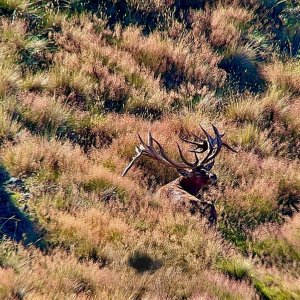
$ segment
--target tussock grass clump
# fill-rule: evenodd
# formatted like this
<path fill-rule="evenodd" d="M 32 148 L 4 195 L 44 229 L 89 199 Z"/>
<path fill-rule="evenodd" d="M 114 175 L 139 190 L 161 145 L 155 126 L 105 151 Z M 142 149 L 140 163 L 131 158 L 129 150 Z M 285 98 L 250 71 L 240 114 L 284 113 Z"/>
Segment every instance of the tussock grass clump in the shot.
<path fill-rule="evenodd" d="M 51 215 L 51 219 L 53 220 L 53 227 L 49 228 L 49 232 L 46 236 L 46 240 L 53 246 L 58 245 L 67 250 L 74 250 L 74 254 L 81 260 L 89 260 L 99 264 L 100 266 L 108 263 L 111 259 L 106 253 L 104 245 L 106 244 L 119 245 L 123 240 L 128 229 L 125 223 L 121 220 L 113 222 L 109 221 L 109 216 L 106 214 L 100 213 L 92 209 L 90 209 L 80 217 L 80 220 L 74 216 L 70 216 L 65 212 L 60 213 L 59 218 L 57 216 Z M 91 218 L 92 224 L 88 219 L 89 213 Z"/>
<path fill-rule="evenodd" d="M 121 180 L 117 180 L 108 172 L 103 170 L 101 173 L 101 171 L 93 170 L 95 171 L 90 173 L 86 179 L 82 182 L 83 188 L 86 192 L 93 193 L 97 194 L 101 200 L 105 202 L 109 202 L 115 200 L 122 202 L 127 202 L 129 197 L 128 193 L 129 191 L 128 187 Z"/>
<path fill-rule="evenodd" d="M 148 37 L 143 37 L 139 29 L 137 28 L 130 28 L 123 32 L 123 41 L 124 47 L 133 53 L 136 60 L 141 64 L 153 71 L 156 78 L 160 73 L 164 84 L 169 89 L 178 87 L 186 81 L 190 82 L 196 86 L 201 88 L 204 85 L 209 85 L 213 83 L 213 87 L 218 87 L 222 85 L 224 76 L 215 66 L 219 59 L 212 52 L 208 45 L 204 44 L 199 48 L 197 52 L 194 52 L 191 45 L 183 41 L 174 45 L 172 41 L 165 38 L 158 33 L 154 33 Z M 195 65 L 195 61 L 203 61 L 203 64 L 199 65 Z M 219 80 L 215 81 L 215 76 L 218 76 Z M 215 73 L 211 73 L 212 67 Z M 210 65 L 210 70 L 208 70 L 208 65 Z M 201 41 L 205 43 L 205 39 Z"/>
<path fill-rule="evenodd" d="M 16 283 L 16 275 L 14 271 L 12 269 L 8 268 L 9 269 L 1 269 L 0 274 L 0 279 L 1 283 L 0 288 L 0 298 L 3 299 L 10 297 L 11 293 L 12 295 L 14 291 L 14 287 Z"/>
<path fill-rule="evenodd" d="M 30 130 L 34 131 L 38 131 L 42 132 L 51 136 L 55 135 L 57 132 L 62 131 L 67 127 L 71 127 L 72 123 L 72 119 L 71 110 L 63 104 L 61 100 L 51 96 L 49 95 L 41 95 L 30 93 L 20 95 L 20 101 L 22 106 L 20 108 L 20 104 L 15 103 L 14 113 L 19 115 L 20 121 L 24 123 Z"/>
<path fill-rule="evenodd" d="M 17 19 L 13 23 L 6 19 L 2 19 L 0 26 L 1 37 L 1 41 L 9 50 L 9 54 L 15 54 L 16 61 L 21 65 L 23 72 L 25 68 L 26 69 L 36 72 L 40 69 L 44 69 L 49 63 L 49 59 L 50 53 L 47 48 L 49 48 L 49 44 L 47 40 L 41 36 L 35 36 L 30 34 L 29 29 L 29 25 L 27 21 Z"/>
<path fill-rule="evenodd" d="M 26 24 L 23 20 L 16 20 L 16 22 L 12 23 L 8 20 L 6 19 L 2 19 L 1 22 L 0 26 L 1 36 L 2 36 L 1 41 L 2 43 L 6 43 L 7 46 L 11 47 L 12 52 L 16 52 L 26 47 L 26 41 L 27 43 L 26 34 L 27 29 Z"/>
<path fill-rule="evenodd" d="M 6 269 L 11 270 L 20 271 L 20 268 L 22 264 L 21 260 L 17 252 L 18 251 L 22 253 L 22 251 L 21 247 L 17 245 L 12 241 L 7 238 L 3 238 L 1 239 L 0 258 L 0 262 L 1 268 Z"/>
<path fill-rule="evenodd" d="M 297 165 L 291 166 L 287 169 L 284 160 L 279 161 L 272 158 L 260 160 L 257 155 L 247 155 L 243 158 L 241 157 L 238 164 L 232 164 L 231 160 L 227 161 L 225 165 L 220 168 L 220 176 L 224 177 L 224 183 L 228 188 L 224 187 L 223 194 L 218 197 L 218 201 L 219 209 L 221 214 L 220 229 L 226 237 L 245 250 L 247 249 L 247 239 L 251 239 L 251 232 L 263 224 L 270 222 L 273 223 L 282 223 L 287 213 L 293 214 L 298 205 L 293 201 L 295 193 L 299 196 L 293 182 L 298 182 Z M 290 199 L 292 202 L 282 202 L 282 191 L 284 183 L 286 183 L 286 199 Z"/>
<path fill-rule="evenodd" d="M 21 89 L 27 91 L 34 92 L 34 91 L 38 92 L 42 92 L 45 88 L 47 83 L 47 78 L 45 73 L 44 72 L 40 72 L 32 73 L 28 72 L 25 78 L 23 78 L 21 85 Z"/>
<path fill-rule="evenodd" d="M 1 13 L 9 15 L 9 16 L 15 12 L 19 13 L 23 13 L 28 8 L 29 2 L 30 1 L 24 0 L 20 1 L 12 0 L 2 0 L 0 4 Z"/>
<path fill-rule="evenodd" d="M 85 163 L 85 158 L 83 157 L 82 152 L 79 148 L 74 148 L 68 143 L 63 144 L 53 140 L 48 142 L 46 139 L 33 137 L 28 133 L 24 133 L 19 137 L 20 141 L 14 145 L 8 146 L 2 150 L 2 161 L 10 173 L 15 176 L 35 174 L 39 172 L 58 172 L 58 174 L 62 171 L 69 172 L 69 175 L 75 176 L 81 173 L 81 170 L 85 168 L 84 161 Z"/>
<path fill-rule="evenodd" d="M 272 64 L 268 66 L 266 66 L 265 71 L 265 76 L 266 76 L 268 80 L 284 89 L 286 91 L 288 91 L 294 93 L 298 95 L 300 91 L 299 82 L 300 71 L 300 67 L 299 62 L 295 61 L 290 61 L 287 63 L 283 63 L 279 61 L 277 61 Z"/>
<path fill-rule="evenodd" d="M 21 83 L 20 70 L 19 66 L 15 63 L 15 57 L 13 56 L 7 56 L 8 51 L 9 50 L 4 48 L 0 48 L 0 57 L 2 58 L 0 66 L 0 72 L 2 80 L 1 79 L 0 90 L 0 97 L 2 98 L 10 96 L 18 90 Z"/>
<path fill-rule="evenodd" d="M 290 216 L 294 214 L 294 212 L 298 210 L 299 203 L 300 185 L 300 178 L 295 173 L 295 177 L 289 176 L 291 178 L 284 178 L 279 181 L 279 190 L 278 203 L 281 207 L 281 213 L 285 215 L 289 215 Z"/>
<path fill-rule="evenodd" d="M 21 130 L 21 125 L 12 119 L 12 116 L 7 113 L 6 112 L 4 108 L 0 106 L 0 143 L 2 143 L 6 141 L 12 141 L 20 130 Z"/>
<path fill-rule="evenodd" d="M 261 149 L 265 148 L 265 154 L 270 153 L 271 150 L 280 155 L 287 155 L 285 154 L 295 155 L 297 151 L 298 139 L 299 134 L 297 118 L 292 118 L 291 115 L 292 110 L 296 115 L 298 107 L 295 103 L 297 100 L 289 94 L 285 94 L 283 90 L 273 85 L 266 94 L 260 98 L 248 98 L 232 102 L 228 105 L 226 115 L 228 118 L 244 127 L 244 134 L 239 134 L 240 140 L 241 143 L 248 144 L 252 137 L 252 141 L 257 140 L 257 144 L 261 144 Z M 235 140 L 234 133 L 233 135 L 233 141 Z M 251 146 L 255 149 L 254 145 Z"/>
<path fill-rule="evenodd" d="M 50 71 L 49 69 L 47 88 L 52 92 L 61 90 L 64 94 L 68 95 L 73 91 L 77 93 L 82 97 L 87 98 L 91 92 L 93 83 L 93 80 L 77 67 L 76 66 L 78 62 L 76 56 L 70 57 L 65 57 L 64 62 L 67 64 L 60 64 L 58 61 Z"/>
<path fill-rule="evenodd" d="M 300 252 L 297 250 L 284 239 L 283 238 L 277 239 L 279 238 L 273 238 L 269 237 L 271 238 L 267 238 L 253 242 L 252 250 L 255 255 L 259 256 L 264 263 L 268 265 L 275 265 L 281 267 L 281 268 L 288 265 L 292 268 L 298 269 L 299 267 L 300 256 Z"/>
<path fill-rule="evenodd" d="M 211 16 L 211 28 L 210 39 L 213 45 L 218 47 L 226 45 L 227 46 L 232 46 L 236 44 L 240 41 L 242 33 L 241 29 L 252 19 L 251 13 L 245 9 L 240 7 L 230 6 L 223 6 L 219 5 L 217 8 L 212 11 Z"/>
<path fill-rule="evenodd" d="M 250 272 L 251 268 L 250 264 L 245 261 L 244 261 L 237 259 L 221 259 L 217 264 L 218 268 L 224 273 L 237 280 L 241 280 L 249 278 L 252 274 Z"/>
<path fill-rule="evenodd" d="M 299 291 L 297 290 L 289 292 L 288 293 L 286 287 L 288 286 L 288 282 L 285 286 L 283 286 L 277 282 L 274 282 L 274 280 L 272 276 L 266 276 L 265 278 L 264 276 L 264 281 L 257 280 L 255 283 L 255 287 L 259 294 L 264 297 L 272 299 L 273 298 L 290 298 L 297 297 L 299 293 Z"/>
<path fill-rule="evenodd" d="M 245 149 L 258 153 L 265 155 L 267 155 L 271 153 L 273 149 L 272 140 L 268 139 L 268 135 L 266 131 L 260 131 L 258 127 L 254 124 L 250 123 L 243 128 L 231 134 L 230 138 L 234 144 L 238 144 L 240 145 Z"/>

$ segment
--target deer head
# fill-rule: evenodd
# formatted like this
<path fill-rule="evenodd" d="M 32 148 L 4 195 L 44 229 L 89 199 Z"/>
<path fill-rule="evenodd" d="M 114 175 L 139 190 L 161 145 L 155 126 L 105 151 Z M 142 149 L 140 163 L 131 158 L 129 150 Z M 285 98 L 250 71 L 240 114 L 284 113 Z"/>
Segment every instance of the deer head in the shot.
<path fill-rule="evenodd" d="M 168 157 L 168 156 L 160 143 L 152 137 L 151 133 L 148 134 L 148 144 L 145 143 L 139 134 L 138 135 L 141 144 L 136 147 L 136 154 L 123 172 L 122 176 L 126 175 L 126 174 L 138 158 L 143 155 L 150 157 L 169 167 L 176 168 L 177 172 L 182 176 L 180 183 L 181 187 L 192 195 L 197 195 L 202 188 L 209 184 L 214 184 L 217 180 L 217 176 L 213 173 L 210 172 L 214 164 L 216 156 L 218 155 L 223 145 L 224 146 L 234 152 L 238 152 L 222 141 L 224 134 L 220 134 L 217 128 L 213 124 L 212 126 L 216 137 L 212 137 L 202 126 L 200 126 L 205 136 L 205 140 L 193 134 L 195 140 L 189 140 L 181 137 L 181 140 L 193 146 L 189 151 L 193 153 L 195 158 L 194 162 L 189 162 L 184 156 L 178 143 L 176 144 L 182 161 L 178 162 Z M 201 159 L 200 156 L 205 153 L 207 154 Z"/>

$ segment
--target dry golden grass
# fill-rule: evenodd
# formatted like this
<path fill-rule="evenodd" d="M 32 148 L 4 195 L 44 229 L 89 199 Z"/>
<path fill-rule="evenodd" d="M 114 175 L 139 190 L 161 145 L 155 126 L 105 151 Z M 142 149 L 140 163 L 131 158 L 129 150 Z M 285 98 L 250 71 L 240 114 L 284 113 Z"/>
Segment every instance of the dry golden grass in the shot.
<path fill-rule="evenodd" d="M 220 5 L 212 11 L 211 16 L 211 30 L 210 39 L 213 45 L 218 46 L 232 46 L 236 44 L 240 41 L 241 37 L 241 32 L 240 27 L 244 26 L 251 21 L 252 17 L 252 13 L 245 9 L 237 6 L 226 6 Z"/>
<path fill-rule="evenodd" d="M 14 61 L 14 57 L 11 57 L 7 55 L 9 51 L 7 48 L 1 48 L 0 51 L 1 62 L 0 67 L 1 82 L 0 87 L 0 96 L 1 98 L 6 97 L 14 91 L 14 92 L 19 88 L 20 82 L 20 70 L 18 66 L 14 64 L 13 59 Z"/>
<path fill-rule="evenodd" d="M 43 95 L 31 93 L 24 93 L 19 96 L 18 105 L 15 105 L 15 109 L 20 115 L 24 122 L 29 121 L 37 127 L 41 129 L 45 128 L 45 129 L 50 135 L 54 135 L 57 131 L 59 129 L 72 123 L 72 114 L 71 109 L 62 103 L 61 99 L 56 99 L 55 96 L 47 95 L 48 94 Z"/>
<path fill-rule="evenodd" d="M 20 131 L 21 127 L 21 125 L 14 121 L 12 119 L 11 115 L 9 115 L 3 107 L 0 107 L 0 139 L 1 143 L 6 140 L 11 140 L 15 138 L 16 134 Z"/>
<path fill-rule="evenodd" d="M 0 163 L 0 299 L 274 299 L 299 299 L 300 248 L 299 225 L 300 169 L 299 160 L 299 63 L 276 50 L 277 41 L 270 27 L 276 19 L 270 20 L 270 7 L 257 1 L 218 1 L 199 8 L 200 2 L 127 0 L 124 17 L 120 11 L 114 16 L 108 1 L 105 17 L 103 6 L 100 14 L 92 14 L 84 3 L 57 1 L 43 11 L 34 3 L 26 1 L 0 1 Z M 176 178 L 178 173 L 146 157 L 141 158 L 124 178 L 120 175 L 133 156 L 138 132 L 145 141 L 150 130 L 171 158 L 181 160 L 175 142 L 180 144 L 189 159 L 194 158 L 179 137 L 193 138 L 192 133 L 203 136 L 198 123 L 211 132 L 211 122 L 227 135 L 223 138 L 239 150 L 236 155 L 224 149 L 217 158 L 214 170 L 219 179 L 218 185 L 204 192 L 205 199 L 214 201 L 218 212 L 218 225 L 210 228 L 202 218 L 174 210 L 169 202 L 155 194 L 158 188 Z M 221 62 L 237 58 L 228 68 L 241 67 L 254 73 L 239 76 L 262 75 L 264 89 L 241 94 L 229 72 L 222 69 Z M 13 234 L 20 229 L 30 235 L 30 226 L 40 239 L 28 245 Z M 11 175 L 21 179 L 22 184 L 3 184 Z M 18 213 L 28 224 L 8 222 Z M 2 236 L 3 228 L 8 235 Z"/>
<path fill-rule="evenodd" d="M 13 23 L 8 20 L 4 19 L 2 19 L 0 24 L 1 28 L 1 32 L 2 40 L 1 42 L 5 42 L 7 46 L 9 46 L 11 51 L 13 52 L 18 51 L 17 50 L 25 47 L 26 43 L 26 33 L 27 29 L 26 24 L 23 20 L 17 20 Z"/>
<path fill-rule="evenodd" d="M 9 268 L 5 269 L 0 268 L 0 299 L 6 299 L 10 296 L 14 289 L 16 277 L 16 274 L 13 269 Z"/>
<path fill-rule="evenodd" d="M 173 85 L 178 86 L 186 80 L 194 84 L 196 89 L 208 85 L 213 88 L 222 86 L 224 78 L 224 74 L 216 66 L 220 58 L 215 55 L 209 45 L 200 37 L 190 43 L 184 39 L 177 41 L 176 45 L 169 39 L 156 32 L 147 37 L 142 36 L 139 28 L 132 27 L 125 30 L 122 35 L 123 47 L 133 53 L 134 57 L 138 62 L 151 70 L 156 74 L 160 74 L 163 76 L 170 77 Z M 194 50 L 195 44 L 199 43 L 199 47 Z M 203 63 L 195 65 L 195 61 Z"/>
<path fill-rule="evenodd" d="M 34 137 L 27 132 L 23 132 L 18 138 L 19 142 L 13 145 L 8 145 L 2 149 L 2 161 L 14 176 L 18 176 L 26 174 L 29 174 L 41 171 L 60 171 L 69 172 L 69 175 L 76 177 L 77 173 L 80 173 L 85 167 L 85 162 L 86 158 L 82 155 L 82 150 L 78 147 L 73 147 L 69 142 L 63 143 L 54 140 L 48 141 L 46 139 Z"/>
<path fill-rule="evenodd" d="M 287 63 L 283 63 L 279 61 L 275 61 L 270 65 L 266 66 L 264 71 L 265 73 L 266 78 L 271 82 L 277 85 L 282 88 L 286 91 L 291 92 L 297 94 L 299 94 L 300 90 L 299 84 L 300 80 L 300 66 L 298 61 L 294 61 L 292 60 Z"/>

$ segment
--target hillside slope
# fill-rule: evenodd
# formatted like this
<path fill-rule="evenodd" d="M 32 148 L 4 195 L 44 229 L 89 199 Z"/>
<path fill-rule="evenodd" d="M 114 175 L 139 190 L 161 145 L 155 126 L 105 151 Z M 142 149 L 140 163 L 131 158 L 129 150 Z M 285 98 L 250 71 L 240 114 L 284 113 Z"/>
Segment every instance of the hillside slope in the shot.
<path fill-rule="evenodd" d="M 0 0 L 0 284 L 0 299 L 300 299 L 300 141 L 300 5 L 298 1 L 259 0 L 209 1 L 156 0 L 60 1 Z M 221 151 L 214 168 L 219 178 L 218 185 L 209 189 L 203 196 L 214 201 L 219 215 L 217 227 L 208 227 L 205 221 L 182 212 L 175 213 L 164 200 L 155 195 L 156 189 L 177 177 L 176 172 L 146 158 L 141 159 L 125 178 L 120 175 L 133 155 L 138 133 L 144 138 L 149 130 L 163 144 L 170 157 L 178 158 L 176 144 L 181 136 L 190 137 L 191 133 L 201 134 L 199 124 L 208 129 L 214 123 L 225 135 L 227 142 L 239 149 L 237 154 Z"/>

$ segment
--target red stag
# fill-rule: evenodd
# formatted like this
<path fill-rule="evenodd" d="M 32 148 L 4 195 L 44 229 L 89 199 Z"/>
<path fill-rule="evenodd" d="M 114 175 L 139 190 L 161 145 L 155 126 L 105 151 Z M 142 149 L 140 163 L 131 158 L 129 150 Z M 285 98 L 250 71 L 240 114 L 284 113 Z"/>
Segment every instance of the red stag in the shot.
<path fill-rule="evenodd" d="M 234 152 L 238 152 L 222 141 L 224 134 L 220 134 L 216 127 L 212 125 L 215 137 L 208 134 L 207 131 L 200 126 L 205 135 L 205 140 L 193 134 L 195 140 L 190 140 L 181 138 L 181 140 L 193 146 L 189 151 L 193 153 L 195 158 L 194 162 L 189 162 L 183 155 L 181 148 L 177 143 L 178 150 L 182 161 L 178 162 L 168 157 L 168 156 L 160 143 L 152 137 L 151 133 L 148 134 L 148 144 L 145 143 L 139 134 L 138 135 L 141 144 L 136 147 L 136 155 L 125 169 L 122 176 L 126 174 L 138 158 L 143 155 L 150 157 L 169 167 L 175 168 L 181 176 L 173 181 L 160 188 L 158 192 L 161 197 L 165 197 L 174 202 L 181 207 L 186 207 L 193 213 L 199 213 L 208 217 L 210 224 L 214 224 L 217 219 L 217 214 L 214 206 L 212 202 L 199 199 L 199 192 L 208 185 L 216 183 L 217 177 L 215 174 L 210 172 L 214 164 L 216 157 L 223 146 Z M 201 159 L 199 155 L 206 152 L 206 155 Z"/>

